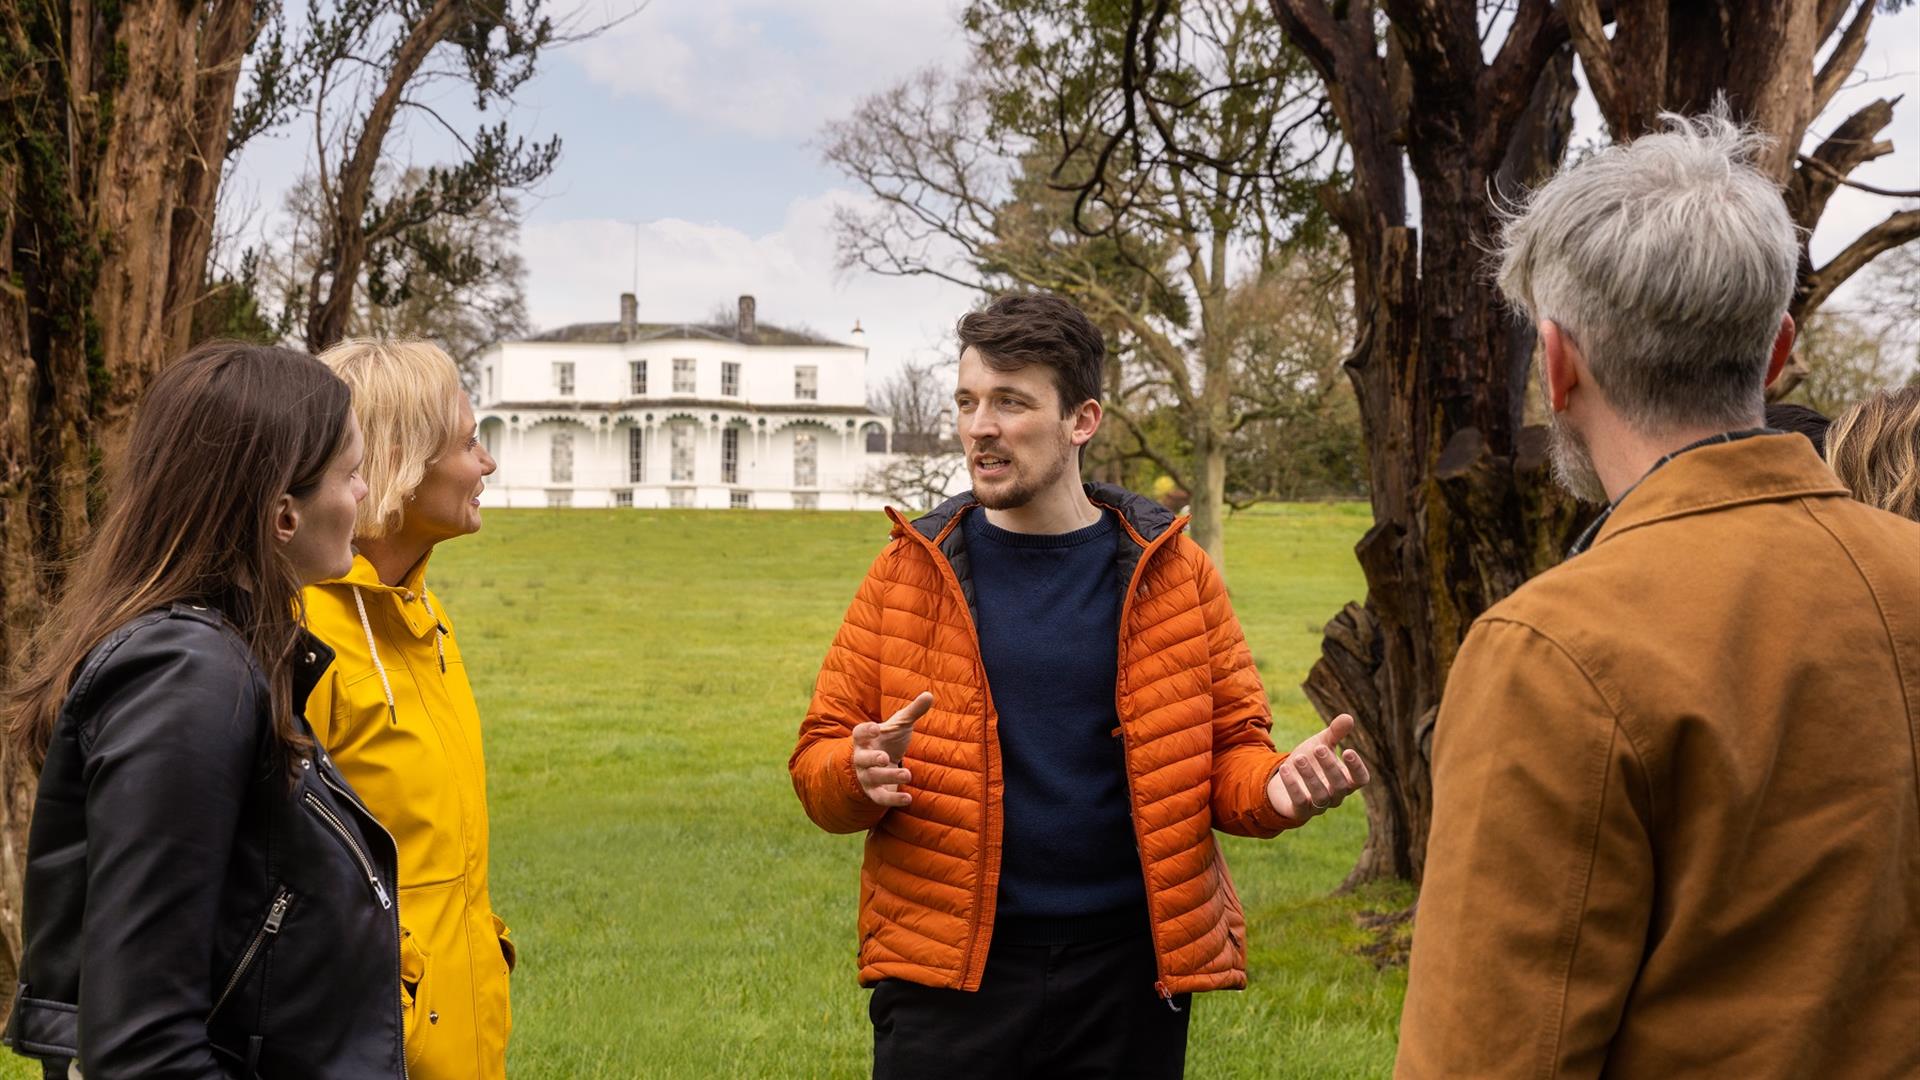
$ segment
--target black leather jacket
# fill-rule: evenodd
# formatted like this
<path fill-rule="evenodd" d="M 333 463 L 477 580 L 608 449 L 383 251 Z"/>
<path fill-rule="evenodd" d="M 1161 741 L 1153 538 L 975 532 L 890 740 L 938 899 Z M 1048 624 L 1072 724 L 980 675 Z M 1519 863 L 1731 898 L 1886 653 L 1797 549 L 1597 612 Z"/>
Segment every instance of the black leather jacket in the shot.
<path fill-rule="evenodd" d="M 39 783 L 28 847 L 20 986 L 5 1038 L 14 1051 L 48 1061 L 47 1074 L 65 1076 L 65 1059 L 77 1057 L 87 1080 L 404 1077 L 394 843 L 320 750 L 303 762 L 293 787 L 274 758 L 267 684 L 241 638 L 212 610 L 178 604 L 136 618 L 110 636 L 83 662 L 57 722 Z M 307 634 L 294 659 L 295 714 L 334 654 Z"/>

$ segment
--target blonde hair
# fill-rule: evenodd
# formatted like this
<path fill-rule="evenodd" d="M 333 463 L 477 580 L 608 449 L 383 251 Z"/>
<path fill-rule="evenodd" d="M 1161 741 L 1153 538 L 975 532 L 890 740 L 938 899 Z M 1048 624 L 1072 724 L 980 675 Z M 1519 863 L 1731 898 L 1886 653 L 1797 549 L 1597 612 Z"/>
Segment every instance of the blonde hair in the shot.
<path fill-rule="evenodd" d="M 399 526 L 403 520 L 405 502 L 419 486 L 427 470 L 458 438 L 459 402 L 464 392 L 455 363 L 441 348 L 427 341 L 362 338 L 345 338 L 317 357 L 350 386 L 355 413 L 367 447 L 362 472 L 369 493 L 357 510 L 355 538 L 380 538 Z"/>
<path fill-rule="evenodd" d="M 1860 501 L 1914 520 L 1920 520 L 1920 386 L 1881 391 L 1845 412 L 1833 424 L 1828 435 L 1828 460 L 1835 473 Z"/>

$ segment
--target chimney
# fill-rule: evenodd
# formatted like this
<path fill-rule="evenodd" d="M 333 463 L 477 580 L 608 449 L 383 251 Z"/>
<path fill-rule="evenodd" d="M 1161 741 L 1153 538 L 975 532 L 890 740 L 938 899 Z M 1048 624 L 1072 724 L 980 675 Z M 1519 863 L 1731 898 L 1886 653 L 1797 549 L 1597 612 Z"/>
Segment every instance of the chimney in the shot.
<path fill-rule="evenodd" d="M 757 335 L 756 308 L 755 298 L 750 295 L 741 295 L 738 300 L 738 311 L 737 334 L 743 340 L 753 340 Z"/>
<path fill-rule="evenodd" d="M 621 340 L 630 340 L 635 336 L 637 327 L 637 299 L 635 294 L 630 292 L 622 292 L 620 296 L 620 328 Z"/>

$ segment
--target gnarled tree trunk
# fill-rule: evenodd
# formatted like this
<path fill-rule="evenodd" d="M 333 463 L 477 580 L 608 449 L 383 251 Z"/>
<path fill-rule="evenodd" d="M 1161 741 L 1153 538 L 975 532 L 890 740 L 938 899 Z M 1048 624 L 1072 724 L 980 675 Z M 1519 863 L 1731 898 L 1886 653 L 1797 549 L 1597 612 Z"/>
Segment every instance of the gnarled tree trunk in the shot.
<path fill-rule="evenodd" d="M 28 636 L 52 603 L 62 562 L 81 549 L 101 492 L 101 470 L 151 376 L 182 346 L 209 249 L 214 201 L 239 72 L 254 24 L 254 0 L 205 0 L 196 4 L 142 0 L 97 5 L 87 0 L 48 0 L 0 6 L 0 229 L 0 605 L 0 674 L 17 672 Z M 20 889 L 34 778 L 23 762 L 0 752 L 0 985 L 12 985 L 19 956 Z"/>
<path fill-rule="evenodd" d="M 1389 27 L 1384 50 L 1378 41 L 1375 2 L 1270 0 L 1281 28 L 1319 70 L 1354 164 L 1351 187 L 1322 194 L 1352 251 L 1360 332 L 1349 366 L 1366 430 L 1374 524 L 1355 549 L 1369 585 L 1365 605 L 1350 605 L 1328 624 L 1322 655 L 1303 687 L 1322 714 L 1354 713 L 1357 743 L 1381 779 L 1366 790 L 1370 836 L 1349 885 L 1384 877 L 1421 880 L 1431 803 L 1428 746 L 1447 672 L 1473 618 L 1560 557 L 1587 515 L 1551 484 L 1545 430 L 1522 426 L 1534 331 L 1509 317 L 1484 263 L 1498 226 L 1494 202 L 1550 175 L 1566 149 L 1573 96 L 1571 57 L 1578 53 L 1611 131 L 1623 139 L 1655 128 L 1660 110 L 1701 111 L 1724 91 L 1735 114 L 1781 140 L 1763 166 L 1787 185 L 1789 208 L 1809 232 L 1845 172 L 1892 149 L 1874 139 L 1892 118 L 1890 102 L 1861 109 L 1795 169 L 1795 147 L 1859 58 L 1873 13 L 1871 0 L 1794 0 L 1756 5 L 1724 0 L 1520 0 L 1494 58 L 1484 59 L 1476 0 L 1381 0 Z M 1920 212 L 1901 210 L 1820 268 L 1805 259 L 1792 313 L 1801 318 L 1876 254 L 1920 234 Z M 1409 227 L 1403 176 L 1410 165 L 1419 193 L 1419 230 Z M 1817 73 L 1812 59 L 1843 22 L 1847 29 Z"/>

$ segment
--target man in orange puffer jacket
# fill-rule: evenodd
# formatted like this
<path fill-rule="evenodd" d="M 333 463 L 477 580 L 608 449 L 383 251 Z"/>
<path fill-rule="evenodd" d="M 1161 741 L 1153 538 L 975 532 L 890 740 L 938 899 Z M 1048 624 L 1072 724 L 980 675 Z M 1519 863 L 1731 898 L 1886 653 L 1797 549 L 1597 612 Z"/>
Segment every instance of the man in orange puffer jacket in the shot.
<path fill-rule="evenodd" d="M 872 987 L 876 1079 L 1078 1074 L 1177 1077 L 1183 1073 L 1190 993 L 1245 987 L 1245 921 L 1212 830 L 1268 838 L 1335 805 L 1369 779 L 1359 756 L 1336 748 L 1353 724 L 1345 715 L 1286 755 L 1272 748 L 1267 698 L 1215 567 L 1170 512 L 1114 486 L 1081 484 L 1078 457 L 1101 423 L 1101 334 L 1073 305 L 1052 296 L 1004 296 L 958 323 L 962 350 L 955 404 L 974 489 L 909 524 L 893 513 L 893 540 L 874 563 L 826 657 L 789 769 L 806 813 L 828 832 L 868 831 L 858 918 L 860 981 Z"/>

